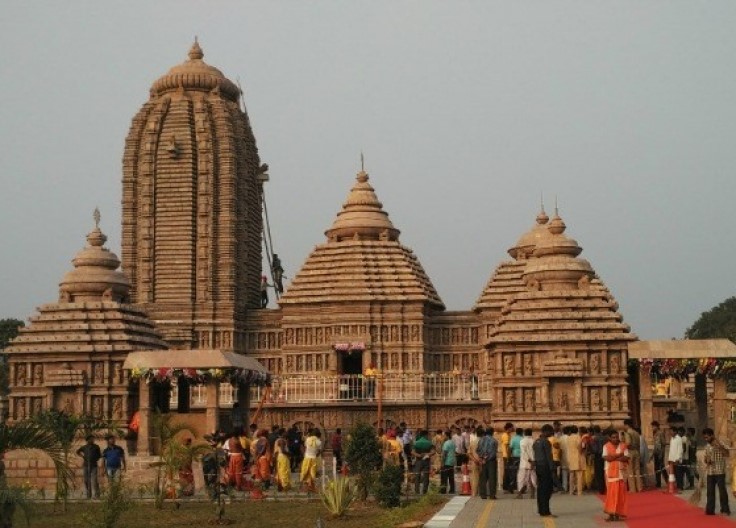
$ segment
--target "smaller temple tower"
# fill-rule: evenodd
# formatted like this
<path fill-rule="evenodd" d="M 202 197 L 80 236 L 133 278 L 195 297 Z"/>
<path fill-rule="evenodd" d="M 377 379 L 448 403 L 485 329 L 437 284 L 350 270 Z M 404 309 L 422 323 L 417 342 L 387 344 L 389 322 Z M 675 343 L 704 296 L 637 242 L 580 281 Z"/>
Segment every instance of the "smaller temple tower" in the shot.
<path fill-rule="evenodd" d="M 58 302 L 41 306 L 38 314 L 30 318 L 30 325 L 21 329 L 19 336 L 5 349 L 9 365 L 9 419 L 22 420 L 43 410 L 54 409 L 75 414 L 91 414 L 98 418 L 111 419 L 126 423 L 135 405 L 127 373 L 123 369 L 123 364 L 129 352 L 137 350 L 155 350 L 167 347 L 144 312 L 130 304 L 130 282 L 118 269 L 120 262 L 117 256 L 104 247 L 107 238 L 99 228 L 99 212 L 95 211 L 95 227 L 87 236 L 87 246 L 73 258 L 74 269 L 65 275 L 60 285 Z"/>
<path fill-rule="evenodd" d="M 425 371 L 425 325 L 430 313 L 444 310 L 444 305 L 415 254 L 398 240 L 400 232 L 393 224 L 370 183 L 368 174 L 361 170 L 333 224 L 325 233 L 327 241 L 315 247 L 279 302 L 282 313 L 281 326 L 284 337 L 282 350 L 286 360 L 285 373 L 294 374 L 321 372 L 348 375 L 360 375 L 371 363 L 384 372 L 404 372 L 419 373 Z"/>
<path fill-rule="evenodd" d="M 636 339 L 618 312 L 618 304 L 597 277 L 588 261 L 578 257 L 582 250 L 576 241 L 565 235 L 566 225 L 556 213 L 537 239 L 531 257 L 526 260 L 522 275 L 524 290 L 511 296 L 504 305 L 487 342 L 494 390 L 494 423 L 499 424 L 509 421 L 521 422 L 535 427 L 555 419 L 571 422 L 619 425 L 628 415 L 626 372 L 628 343 Z"/>

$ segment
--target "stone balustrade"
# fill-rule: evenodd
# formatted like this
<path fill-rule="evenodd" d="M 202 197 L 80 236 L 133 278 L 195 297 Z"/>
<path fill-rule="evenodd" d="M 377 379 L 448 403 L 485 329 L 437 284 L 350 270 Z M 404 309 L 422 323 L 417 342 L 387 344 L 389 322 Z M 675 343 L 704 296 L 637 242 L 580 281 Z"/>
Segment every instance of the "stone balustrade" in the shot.
<path fill-rule="evenodd" d="M 383 374 L 376 379 L 359 375 L 327 375 L 285 376 L 275 377 L 265 402 L 276 404 L 291 404 L 302 403 L 368 401 L 380 398 L 385 402 L 449 401 L 491 400 L 491 380 L 489 375 L 482 374 L 472 376 L 465 374 Z M 251 390 L 251 403 L 263 400 L 265 388 L 254 386 Z"/>

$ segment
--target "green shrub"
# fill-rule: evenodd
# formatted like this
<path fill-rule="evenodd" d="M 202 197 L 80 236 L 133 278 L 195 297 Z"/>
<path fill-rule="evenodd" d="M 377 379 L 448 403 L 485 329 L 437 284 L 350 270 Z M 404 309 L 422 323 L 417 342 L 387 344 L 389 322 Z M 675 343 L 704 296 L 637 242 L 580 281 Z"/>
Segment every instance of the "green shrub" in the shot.
<path fill-rule="evenodd" d="M 342 517 L 349 508 L 356 496 L 354 486 L 348 477 L 339 476 L 330 481 L 320 493 L 322 501 L 329 513 L 336 517 Z"/>
<path fill-rule="evenodd" d="M 379 474 L 377 481 L 374 487 L 374 495 L 378 504 L 385 508 L 393 508 L 400 506 L 401 490 L 403 479 L 403 473 L 400 467 L 392 464 L 387 464 Z"/>
<path fill-rule="evenodd" d="M 359 499 L 365 501 L 372 486 L 375 472 L 382 462 L 381 450 L 376 433 L 369 424 L 359 423 L 350 431 L 345 451 L 345 459 L 352 475 L 356 475 L 356 489 Z"/>
<path fill-rule="evenodd" d="M 133 506 L 130 492 L 122 480 L 123 479 L 113 479 L 102 497 L 99 510 L 93 514 L 85 514 L 84 519 L 90 528 L 116 528 L 124 513 Z"/>

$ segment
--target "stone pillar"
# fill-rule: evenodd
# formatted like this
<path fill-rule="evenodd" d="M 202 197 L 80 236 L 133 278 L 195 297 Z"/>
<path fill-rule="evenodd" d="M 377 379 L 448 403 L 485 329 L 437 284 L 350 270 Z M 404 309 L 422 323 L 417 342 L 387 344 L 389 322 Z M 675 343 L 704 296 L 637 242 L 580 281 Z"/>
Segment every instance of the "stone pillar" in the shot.
<path fill-rule="evenodd" d="M 714 413 L 713 422 L 715 435 L 718 440 L 725 443 L 730 441 L 728 438 L 728 424 L 730 417 L 730 411 L 729 402 L 727 399 L 727 384 L 725 378 L 719 377 L 713 380 L 714 391 L 713 396 L 713 407 Z"/>
<path fill-rule="evenodd" d="M 137 451 L 138 455 L 147 456 L 151 454 L 150 444 L 151 408 L 151 386 L 141 379 L 139 382 L 139 428 L 137 442 Z"/>
<path fill-rule="evenodd" d="M 206 382 L 206 396 L 207 400 L 206 409 L 206 419 L 205 426 L 207 433 L 219 430 L 219 382 L 215 379 L 211 379 Z M 239 406 L 244 411 L 247 409 L 246 404 L 240 402 Z"/>
<path fill-rule="evenodd" d="M 542 378 L 541 383 L 541 410 L 545 411 L 550 412 L 551 408 L 550 403 L 549 384 L 550 382 L 549 378 Z"/>
<path fill-rule="evenodd" d="M 653 445 L 651 422 L 653 418 L 652 384 L 648 373 L 639 368 L 638 376 L 639 386 L 640 426 L 641 424 L 642 433 L 647 441 L 648 445 Z M 667 424 L 660 424 L 661 429 L 666 428 Z"/>
<path fill-rule="evenodd" d="M 237 399 L 239 403 L 239 406 L 243 413 L 243 422 L 246 426 L 246 427 L 250 425 L 250 418 L 249 414 L 250 408 L 250 385 L 248 384 L 238 383 L 236 387 L 237 393 Z"/>
<path fill-rule="evenodd" d="M 573 409 L 577 412 L 583 411 L 584 407 L 583 394 L 582 379 L 579 378 L 574 380 L 574 398 Z"/>

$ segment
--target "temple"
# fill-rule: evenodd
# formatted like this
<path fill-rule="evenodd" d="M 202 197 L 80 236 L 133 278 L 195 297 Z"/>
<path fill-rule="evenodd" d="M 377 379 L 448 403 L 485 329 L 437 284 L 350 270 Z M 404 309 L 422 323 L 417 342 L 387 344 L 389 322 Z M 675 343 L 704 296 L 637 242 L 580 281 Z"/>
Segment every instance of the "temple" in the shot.
<path fill-rule="evenodd" d="M 616 301 L 581 253 L 557 212 L 551 220 L 542 208 L 532 226 L 508 252 L 510 259 L 499 263 L 473 307 L 465 311 L 448 311 L 415 253 L 400 240 L 400 232 L 382 206 L 367 172 L 361 169 L 334 221 L 279 299 L 277 309 L 260 309 L 263 184 L 268 178 L 237 86 L 204 60 L 202 49 L 195 41 L 186 60 L 153 83 L 148 100 L 133 118 L 123 154 L 122 203 L 122 272 L 117 257 L 103 247 L 105 239 L 97 226 L 88 237 L 88 245 L 74 260 L 75 269 L 62 280 L 58 303 L 43 306 L 8 349 L 11 372 L 10 417 L 18 421 L 33 411 L 52 408 L 93 414 L 126 423 L 135 412 L 165 411 L 188 414 L 201 431 L 229 426 L 229 408 L 238 400 L 264 424 L 316 426 L 329 430 L 361 421 L 385 426 L 403 421 L 415 428 L 468 424 L 536 426 L 555 418 L 604 425 L 618 424 L 631 413 L 626 371 L 628 344 L 637 338 L 623 322 Z M 149 452 L 148 437 L 138 440 L 139 452 Z"/>

